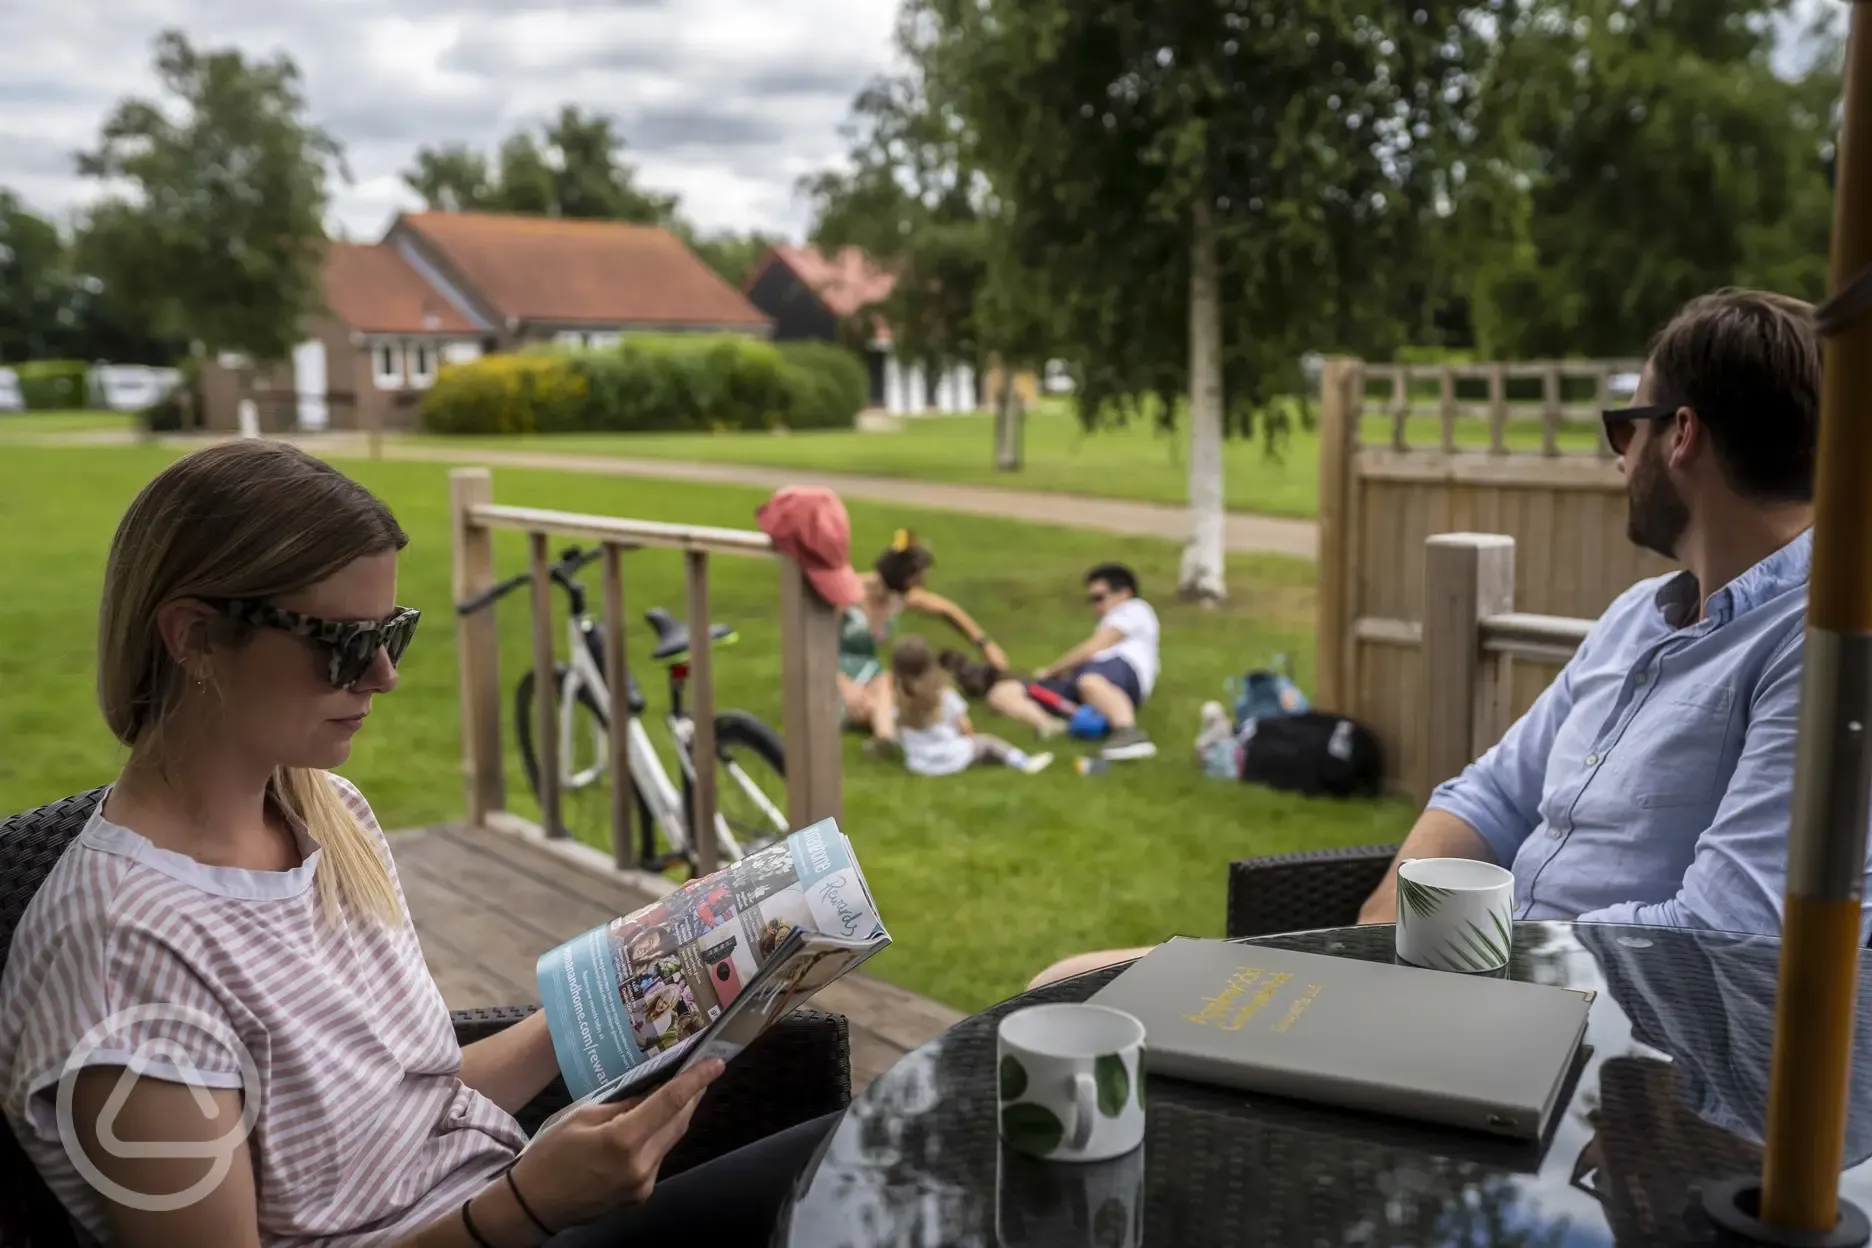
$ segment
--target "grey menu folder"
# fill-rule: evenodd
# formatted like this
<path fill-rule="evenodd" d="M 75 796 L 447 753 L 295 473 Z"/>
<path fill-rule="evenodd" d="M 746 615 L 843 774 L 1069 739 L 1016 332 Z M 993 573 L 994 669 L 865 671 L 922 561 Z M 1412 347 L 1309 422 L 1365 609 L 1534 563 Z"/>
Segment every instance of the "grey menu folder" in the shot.
<path fill-rule="evenodd" d="M 1584 1035 L 1592 992 L 1210 940 L 1174 938 L 1128 968 L 1089 1000 L 1128 1012 L 1145 1024 L 1150 1071 L 1190 1080 L 1531 1139 L 1543 1136 Z"/>

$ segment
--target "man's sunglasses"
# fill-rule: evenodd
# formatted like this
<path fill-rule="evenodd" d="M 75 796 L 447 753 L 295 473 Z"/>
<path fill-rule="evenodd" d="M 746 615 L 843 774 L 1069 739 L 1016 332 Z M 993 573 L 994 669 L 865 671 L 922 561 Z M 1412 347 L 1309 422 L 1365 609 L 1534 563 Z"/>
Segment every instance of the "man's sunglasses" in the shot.
<path fill-rule="evenodd" d="M 1638 421 L 1660 421 L 1673 417 L 1685 404 L 1673 402 L 1646 404 L 1602 411 L 1602 420 L 1608 444 L 1616 455 L 1623 455 L 1633 438 Z"/>
<path fill-rule="evenodd" d="M 328 655 L 327 678 L 335 688 L 348 689 L 369 670 L 379 649 L 386 651 L 393 667 L 398 664 L 410 645 L 421 613 L 416 609 L 401 607 L 381 621 L 344 621 L 324 619 L 285 610 L 259 600 L 209 600 L 209 604 L 230 618 L 249 626 L 275 629 L 306 638 Z"/>

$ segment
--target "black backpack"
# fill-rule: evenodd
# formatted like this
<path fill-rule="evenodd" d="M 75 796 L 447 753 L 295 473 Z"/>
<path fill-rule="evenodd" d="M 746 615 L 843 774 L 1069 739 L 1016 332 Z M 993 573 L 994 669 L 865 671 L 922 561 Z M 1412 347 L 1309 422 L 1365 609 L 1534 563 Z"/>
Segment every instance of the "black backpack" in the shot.
<path fill-rule="evenodd" d="M 1382 745 L 1367 726 L 1340 715 L 1316 711 L 1260 718 L 1245 721 L 1236 736 L 1240 749 L 1240 780 L 1309 796 L 1374 797 L 1383 790 L 1384 768 Z"/>

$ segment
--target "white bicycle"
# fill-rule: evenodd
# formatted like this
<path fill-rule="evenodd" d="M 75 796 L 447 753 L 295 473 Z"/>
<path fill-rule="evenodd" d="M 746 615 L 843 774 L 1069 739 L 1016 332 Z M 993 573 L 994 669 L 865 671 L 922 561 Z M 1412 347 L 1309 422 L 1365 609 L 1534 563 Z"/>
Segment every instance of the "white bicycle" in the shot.
<path fill-rule="evenodd" d="M 550 571 L 551 579 L 567 593 L 568 661 L 554 665 L 561 820 L 569 833 L 594 846 L 608 846 L 611 800 L 609 735 L 614 699 L 606 683 L 602 627 L 588 612 L 586 590 L 575 574 L 602 554 L 602 548 L 569 547 Z M 659 607 L 644 612 L 657 643 L 651 657 L 666 667 L 670 704 L 664 719 L 678 760 L 675 781 L 641 721 L 648 704 L 634 675 L 629 677 L 625 703 L 628 758 L 638 817 L 638 861 L 644 870 L 661 873 L 680 863 L 696 874 L 694 722 L 685 706 L 689 642 L 688 626 Z M 714 716 L 717 813 L 713 823 L 719 863 L 729 863 L 787 836 L 784 746 L 779 736 L 754 714 L 728 709 Z M 521 759 L 531 790 L 539 797 L 539 765 L 534 743 L 537 719 L 535 670 L 528 669 L 514 689 L 513 714 Z M 533 580 L 524 572 L 457 606 L 460 616 L 477 612 Z M 710 639 L 725 646 L 737 640 L 732 625 L 713 625 Z"/>

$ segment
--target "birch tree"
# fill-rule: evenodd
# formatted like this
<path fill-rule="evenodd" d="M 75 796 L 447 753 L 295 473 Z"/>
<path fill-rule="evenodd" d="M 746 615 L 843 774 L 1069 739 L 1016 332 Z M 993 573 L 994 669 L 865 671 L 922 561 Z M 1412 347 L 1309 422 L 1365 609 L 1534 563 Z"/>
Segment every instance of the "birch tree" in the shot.
<path fill-rule="evenodd" d="M 1310 350 L 1369 349 L 1400 334 L 1396 310 L 1435 273 L 1440 220 L 1464 190 L 1463 153 L 1474 137 L 1472 84 L 1462 67 L 1484 43 L 1469 5 L 1433 0 L 1403 5 L 1363 0 L 920 0 L 934 29 L 942 92 L 975 140 L 974 153 L 998 203 L 1010 253 L 1054 298 L 1062 352 L 1079 362 L 1078 412 L 1088 427 L 1140 418 L 1174 428 L 1188 410 L 1191 526 L 1179 588 L 1186 597 L 1214 601 L 1225 595 L 1223 439 L 1258 429 L 1277 446 L 1302 383 L 1301 358 Z"/>

